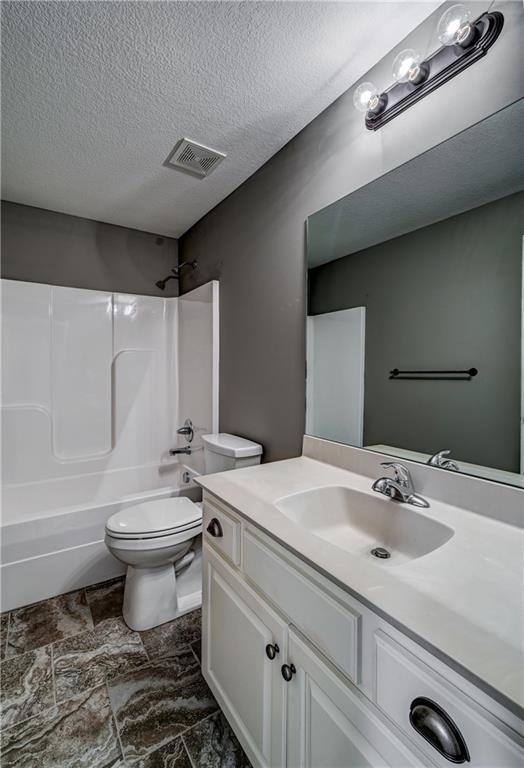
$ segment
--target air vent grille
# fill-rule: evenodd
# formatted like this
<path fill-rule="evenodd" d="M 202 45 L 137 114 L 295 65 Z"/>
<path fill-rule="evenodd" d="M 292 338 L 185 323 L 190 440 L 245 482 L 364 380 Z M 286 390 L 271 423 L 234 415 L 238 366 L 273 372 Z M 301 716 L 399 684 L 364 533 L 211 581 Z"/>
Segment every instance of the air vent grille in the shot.
<path fill-rule="evenodd" d="M 226 154 L 185 138 L 179 141 L 166 160 L 164 165 L 178 170 L 182 170 L 200 177 L 207 177 L 226 156 Z"/>

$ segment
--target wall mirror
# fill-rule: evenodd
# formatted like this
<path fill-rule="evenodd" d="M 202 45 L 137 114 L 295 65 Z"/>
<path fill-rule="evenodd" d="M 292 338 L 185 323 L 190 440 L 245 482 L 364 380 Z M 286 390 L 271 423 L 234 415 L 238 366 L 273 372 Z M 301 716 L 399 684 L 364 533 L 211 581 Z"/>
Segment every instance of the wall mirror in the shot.
<path fill-rule="evenodd" d="M 424 462 L 505 483 L 524 486 L 523 281 L 524 187 L 524 105 L 520 101 L 310 216 L 307 223 L 308 305 L 307 328 L 307 402 L 306 433 L 406 459 Z"/>

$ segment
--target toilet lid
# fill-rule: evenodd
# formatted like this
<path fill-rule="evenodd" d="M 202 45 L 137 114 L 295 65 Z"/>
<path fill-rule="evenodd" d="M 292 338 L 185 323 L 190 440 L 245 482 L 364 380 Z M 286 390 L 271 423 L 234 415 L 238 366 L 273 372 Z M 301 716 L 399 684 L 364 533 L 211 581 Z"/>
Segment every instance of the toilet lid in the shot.
<path fill-rule="evenodd" d="M 172 497 L 150 501 L 127 508 L 111 516 L 106 523 L 106 530 L 111 534 L 123 538 L 162 536 L 167 535 L 172 532 L 185 530 L 201 523 L 202 511 L 199 506 L 186 497 Z"/>

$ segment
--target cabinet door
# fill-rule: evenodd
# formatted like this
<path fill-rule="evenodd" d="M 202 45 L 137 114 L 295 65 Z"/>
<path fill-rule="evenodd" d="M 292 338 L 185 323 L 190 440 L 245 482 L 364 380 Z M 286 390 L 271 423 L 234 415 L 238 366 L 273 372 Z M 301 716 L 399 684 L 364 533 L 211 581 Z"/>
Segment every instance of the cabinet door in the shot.
<path fill-rule="evenodd" d="M 284 725 L 286 688 L 279 671 L 287 652 L 287 627 L 280 617 L 219 558 L 206 547 L 204 560 L 203 631 L 203 673 L 225 714 L 251 760 L 257 766 L 279 767 L 285 764 Z"/>
<path fill-rule="evenodd" d="M 295 670 L 287 686 L 287 768 L 355 768 L 393 766 L 400 768 L 423 765 L 389 728 L 385 719 L 366 702 L 362 694 L 351 683 L 345 681 L 312 650 L 294 631 L 290 630 L 287 664 Z"/>

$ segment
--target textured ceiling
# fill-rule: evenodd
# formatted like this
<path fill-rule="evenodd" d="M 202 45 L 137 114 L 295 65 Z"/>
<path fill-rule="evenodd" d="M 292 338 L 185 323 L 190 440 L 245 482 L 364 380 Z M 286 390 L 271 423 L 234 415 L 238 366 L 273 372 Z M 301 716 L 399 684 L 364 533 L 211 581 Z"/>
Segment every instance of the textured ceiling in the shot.
<path fill-rule="evenodd" d="M 237 187 L 439 5 L 435 2 L 76 2 L 2 2 L 3 197 L 8 200 L 177 237 Z M 162 165 L 176 141 L 184 135 L 229 154 L 210 178 L 202 180 L 168 169 Z"/>

